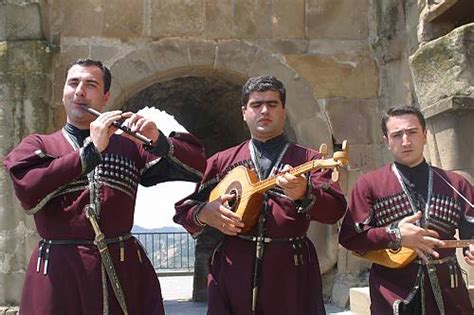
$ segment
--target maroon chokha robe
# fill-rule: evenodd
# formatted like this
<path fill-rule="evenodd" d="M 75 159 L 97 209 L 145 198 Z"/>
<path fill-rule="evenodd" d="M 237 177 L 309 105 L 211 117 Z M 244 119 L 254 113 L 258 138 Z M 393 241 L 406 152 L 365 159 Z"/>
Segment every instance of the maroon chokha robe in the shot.
<path fill-rule="evenodd" d="M 83 173 L 80 153 L 70 136 L 64 130 L 48 135 L 29 135 L 4 159 L 4 165 L 11 176 L 16 194 L 28 214 L 33 214 L 39 235 L 45 240 L 94 240 L 94 232 L 84 212 L 84 207 L 91 202 L 87 176 Z M 189 134 L 176 134 L 168 138 L 170 149 L 166 156 L 158 157 L 144 150 L 142 145 L 138 145 L 128 139 L 113 134 L 106 150 L 101 153 L 102 160 L 95 170 L 99 185 L 100 218 L 99 225 L 106 238 L 114 238 L 131 232 L 138 183 L 150 186 L 157 183 L 175 179 L 199 181 L 205 164 L 205 159 L 201 145 Z M 41 248 L 42 259 L 38 261 L 39 246 L 35 246 L 26 274 L 20 308 L 21 314 L 104 314 L 105 309 L 103 297 L 108 297 L 108 314 L 122 314 L 108 280 L 108 289 L 104 290 L 101 269 L 101 258 L 95 245 L 80 244 L 52 245 L 49 249 L 49 254 L 45 253 L 45 248 Z M 108 245 L 115 269 L 124 293 L 129 314 L 164 314 L 160 285 L 154 269 L 141 246 L 133 237 L 123 242 Z M 123 261 L 119 256 L 123 246 Z"/>
<path fill-rule="evenodd" d="M 444 314 L 473 315 L 473 310 L 462 274 L 455 256 L 455 249 L 438 249 L 440 259 L 449 261 L 449 263 L 435 264 L 435 271 L 431 272 L 431 278 L 426 266 L 413 262 L 401 269 L 393 269 L 372 263 L 369 280 L 372 314 L 398 314 L 405 304 L 411 302 L 416 293 L 421 295 L 422 308 L 428 314 L 440 314 L 438 307 L 439 300 L 444 306 Z M 403 188 L 392 165 L 387 165 L 379 169 L 366 173 L 358 179 L 352 191 L 349 210 L 343 221 L 339 241 L 345 248 L 362 253 L 372 250 L 391 248 L 396 236 L 387 228 L 404 218 L 415 213 L 407 193 Z M 474 210 L 446 181 L 468 200 L 472 202 L 474 198 L 474 190 L 468 181 L 458 174 L 429 166 L 432 171 L 432 186 L 428 204 L 421 210 L 428 223 L 426 227 L 437 231 L 443 240 L 454 239 L 455 230 L 459 229 L 460 239 L 471 239 L 474 235 Z"/>
<path fill-rule="evenodd" d="M 298 212 L 296 203 L 286 196 L 281 188 L 276 187 L 268 191 L 268 213 L 266 219 L 264 237 L 281 240 L 264 244 L 264 251 L 260 269 L 260 279 L 256 310 L 256 314 L 289 315 L 325 314 L 318 257 L 314 245 L 306 236 L 311 219 L 328 224 L 333 224 L 343 216 L 346 208 L 345 200 L 338 185 L 330 181 L 330 172 L 318 170 L 308 174 L 308 191 L 307 196 L 314 200 L 303 211 Z M 236 236 L 225 236 L 223 243 L 216 248 L 209 263 L 208 286 L 208 315 L 251 315 L 254 264 L 256 255 L 256 243 Z M 216 154 L 209 159 L 201 185 L 195 193 L 176 204 L 177 212 L 173 220 L 185 227 L 192 234 L 198 234 L 202 228 L 194 219 L 194 212 L 208 197 L 210 192 L 225 175 L 235 167 L 243 165 L 255 171 L 255 166 L 251 158 L 248 141 Z M 286 163 L 294 167 L 311 160 L 321 158 L 320 153 L 295 144 L 290 144 L 276 168 L 281 169 Z M 301 237 L 301 241 L 296 244 L 282 239 Z M 248 234 L 256 235 L 256 226 Z M 299 263 L 294 264 L 296 255 Z"/>

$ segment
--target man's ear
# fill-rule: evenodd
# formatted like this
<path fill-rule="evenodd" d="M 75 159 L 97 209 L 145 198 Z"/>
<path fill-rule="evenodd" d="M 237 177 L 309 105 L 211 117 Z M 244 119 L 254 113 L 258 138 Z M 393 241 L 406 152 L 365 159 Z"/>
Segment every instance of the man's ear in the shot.
<path fill-rule="evenodd" d="M 107 103 L 111 95 L 109 90 L 108 93 L 107 91 L 104 95 L 104 103 Z"/>
<path fill-rule="evenodd" d="M 388 140 L 387 136 L 384 135 L 383 138 L 384 142 L 388 147 Z"/>
<path fill-rule="evenodd" d="M 243 120 L 244 121 L 246 121 L 245 114 L 246 106 L 242 106 L 241 109 Z"/>

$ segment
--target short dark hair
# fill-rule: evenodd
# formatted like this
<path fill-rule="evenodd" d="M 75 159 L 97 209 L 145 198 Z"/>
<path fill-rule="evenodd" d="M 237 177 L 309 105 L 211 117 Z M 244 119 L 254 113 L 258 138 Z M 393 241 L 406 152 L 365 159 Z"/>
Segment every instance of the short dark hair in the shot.
<path fill-rule="evenodd" d="M 256 92 L 264 92 L 270 90 L 278 92 L 280 97 L 280 101 L 281 101 L 284 108 L 286 100 L 286 90 L 284 84 L 275 77 L 273 76 L 259 76 L 257 77 L 253 77 L 247 80 L 242 89 L 242 106 L 246 106 L 249 99 L 251 93 Z"/>
<path fill-rule="evenodd" d="M 403 106 L 392 107 L 384 114 L 382 118 L 381 125 L 384 136 L 387 136 L 388 131 L 387 129 L 387 125 L 386 125 L 389 118 L 394 117 L 405 115 L 415 115 L 418 119 L 422 127 L 422 130 L 425 131 L 426 127 L 426 122 L 424 117 L 420 110 L 416 107 L 412 106 L 405 106 L 407 105 Z"/>
<path fill-rule="evenodd" d="M 81 58 L 76 60 L 69 65 L 66 71 L 65 76 L 67 78 L 68 73 L 71 68 L 75 65 L 79 65 L 85 67 L 90 67 L 94 66 L 99 68 L 102 72 L 104 84 L 104 93 L 107 93 L 110 89 L 112 79 L 111 77 L 111 73 L 108 67 L 105 66 L 101 61 L 97 60 Z"/>

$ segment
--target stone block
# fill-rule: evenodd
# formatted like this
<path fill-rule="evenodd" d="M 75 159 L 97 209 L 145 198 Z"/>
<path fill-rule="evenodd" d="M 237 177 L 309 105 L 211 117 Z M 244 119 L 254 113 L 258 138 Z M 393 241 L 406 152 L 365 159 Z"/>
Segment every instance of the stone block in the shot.
<path fill-rule="evenodd" d="M 379 95 L 383 95 L 383 102 L 390 107 L 398 105 L 409 105 L 417 103 L 415 97 L 414 87 L 409 66 L 405 59 L 401 57 L 401 59 L 394 60 L 379 68 L 382 71 L 381 76 L 385 79 L 379 83 L 381 84 Z"/>
<path fill-rule="evenodd" d="M 6 8 L 7 4 L 3 3 L 0 3 L 0 42 L 2 41 L 6 41 L 7 39 L 6 18 L 7 14 L 6 13 Z M 3 315 L 1 312 L 0 313 L 2 315 Z"/>
<path fill-rule="evenodd" d="M 258 51 L 258 46 L 250 45 L 238 40 L 224 40 L 218 42 L 218 49 L 215 63 L 215 67 L 233 71 L 244 74 L 248 74 L 251 70 L 255 63 L 256 56 Z"/>
<path fill-rule="evenodd" d="M 358 98 L 364 99 L 377 97 L 379 86 L 378 69 L 374 59 L 365 55 L 336 54 L 332 55 L 301 55 L 287 55 L 287 63 L 293 68 L 312 86 L 316 94 L 320 98 L 331 98 L 335 97 Z"/>
<path fill-rule="evenodd" d="M 272 38 L 272 1 L 268 0 L 240 0 L 234 2 L 234 10 L 233 14 L 234 28 L 234 34 L 236 38 L 247 39 Z"/>
<path fill-rule="evenodd" d="M 339 98 L 333 98 L 335 99 L 320 100 L 320 104 L 325 110 L 330 121 L 332 132 L 336 142 L 341 144 L 343 140 L 348 140 L 348 144 L 372 144 L 380 141 L 382 137 L 379 124 L 382 114 L 379 109 L 377 101 L 373 100 L 354 100 Z"/>
<path fill-rule="evenodd" d="M 52 122 L 53 128 L 57 130 L 58 129 L 63 127 L 66 122 L 66 115 L 64 107 L 62 103 L 56 103 L 54 107 L 53 114 Z"/>
<path fill-rule="evenodd" d="M 1 4 L 0 2 L 0 40 L 8 40 L 12 41 L 17 40 L 22 40 L 41 39 L 43 36 L 41 29 L 40 7 L 38 3 L 30 3 L 20 5 L 11 3 Z"/>
<path fill-rule="evenodd" d="M 123 89 L 118 81 L 113 79 L 112 82 L 110 90 L 111 94 L 111 95 L 107 104 L 105 110 L 117 110 L 121 109 L 121 106 L 125 103 L 126 99 L 129 95 L 127 95 Z M 114 79 L 114 74 L 112 74 L 112 75 Z"/>
<path fill-rule="evenodd" d="M 455 97 L 447 98 L 428 107 L 423 110 L 427 121 L 428 137 L 433 143 L 429 143 L 430 155 L 433 156 L 432 161 L 433 164 L 448 170 L 465 170 L 472 169 L 474 162 L 474 156 L 471 151 L 474 146 L 474 137 L 465 135 L 474 135 L 474 126 L 472 122 L 474 121 L 474 96 L 472 97 Z"/>
<path fill-rule="evenodd" d="M 280 39 L 305 38 L 305 0 L 294 0 L 290 1 L 286 0 L 272 0 L 272 39 Z"/>
<path fill-rule="evenodd" d="M 114 63 L 110 68 L 113 74 L 115 79 L 123 89 L 130 89 L 133 91 L 137 92 L 153 82 L 153 77 L 156 73 L 155 60 L 152 56 L 153 54 L 152 48 L 147 47 L 142 49 L 138 49 L 131 52 L 123 58 Z"/>
<path fill-rule="evenodd" d="M 369 10 L 368 0 L 355 0 L 351 1 L 337 0 L 306 0 L 306 36 L 311 39 L 351 39 L 349 40 L 366 39 L 368 36 L 368 22 L 367 13 Z"/>
<path fill-rule="evenodd" d="M 36 40 L 26 40 L 22 41 L 14 41 L 0 42 L 0 68 L 3 73 L 12 73 L 16 75 L 39 72 L 42 73 L 49 73 L 50 69 L 50 64 L 52 57 L 50 48 L 46 41 Z"/>
<path fill-rule="evenodd" d="M 355 312 L 358 314 L 365 315 L 369 315 L 370 313 L 370 296 L 369 287 L 362 287 L 358 288 L 351 288 L 350 291 L 350 307 L 351 311 Z"/>
<path fill-rule="evenodd" d="M 280 54 L 303 54 L 307 52 L 308 42 L 306 39 L 260 39 L 255 41 L 256 45 L 264 49 L 271 52 L 277 52 Z"/>
<path fill-rule="evenodd" d="M 103 35 L 109 37 L 125 38 L 128 39 L 135 37 L 139 37 L 143 35 L 144 27 L 144 0 L 115 0 L 113 1 L 104 1 L 104 12 L 103 16 L 104 20 L 104 24 Z"/>
<path fill-rule="evenodd" d="M 50 16 L 51 26 L 51 32 L 54 34 L 61 34 L 62 37 L 66 36 L 85 37 L 100 36 L 103 34 L 104 18 L 104 0 L 84 0 L 80 1 L 68 0 L 51 2 Z"/>
<path fill-rule="evenodd" d="M 326 143 L 330 152 L 332 149 L 332 136 L 330 130 L 329 130 L 327 121 L 323 117 L 319 115 L 315 115 L 307 118 L 301 117 L 293 126 L 294 130 L 297 136 L 297 142 L 305 146 L 317 149 L 322 143 Z"/>
<path fill-rule="evenodd" d="M 368 281 L 368 273 L 367 272 L 363 273 L 338 273 L 335 278 L 334 284 L 333 285 L 331 302 L 336 305 L 340 307 L 345 308 L 349 304 L 350 296 L 350 292 L 351 288 L 357 287 L 361 287 L 367 285 Z M 352 300 L 351 305 L 352 307 Z"/>
<path fill-rule="evenodd" d="M 183 40 L 165 39 L 150 45 L 150 56 L 153 62 L 155 68 L 158 72 L 163 73 L 168 71 L 172 69 L 178 69 L 189 66 L 189 53 L 188 48 L 187 41 Z"/>
<path fill-rule="evenodd" d="M 76 60 L 81 58 L 85 58 L 89 57 L 92 48 L 89 43 L 79 41 L 71 40 L 69 41 L 65 39 L 62 44 L 61 49 L 61 53 L 59 56 L 58 61 L 55 65 L 56 68 L 60 68 L 64 73 L 59 73 L 61 79 L 63 79 L 58 81 L 63 81 L 65 78 L 66 72 L 65 74 L 66 69 L 70 64 Z"/>
<path fill-rule="evenodd" d="M 336 268 L 333 268 L 321 274 L 322 286 L 322 290 L 323 300 L 325 304 L 328 303 L 332 302 L 332 298 L 331 298 L 335 280 L 336 274 Z M 321 258 L 320 255 L 319 258 Z"/>
<path fill-rule="evenodd" d="M 90 47 L 90 56 L 91 58 L 100 60 L 105 64 L 108 66 L 110 62 L 110 60 L 114 60 L 116 56 L 123 52 L 122 47 L 119 46 L 118 43 L 112 42 L 114 43 L 105 43 L 102 45 L 98 43 Z M 114 76 L 114 74 L 111 75 Z"/>
<path fill-rule="evenodd" d="M 192 40 L 188 42 L 188 49 L 189 53 L 190 65 L 194 67 L 209 67 L 213 65 L 215 61 L 217 52 L 217 45 L 215 41 Z"/>
<path fill-rule="evenodd" d="M 333 269 L 334 269 L 337 262 L 338 256 L 338 240 L 337 227 L 334 225 L 330 225 L 324 224 L 317 222 L 311 222 L 310 226 L 307 233 L 308 237 L 314 244 L 319 258 L 319 262 L 321 274 L 329 273 Z M 326 240 L 322 243 L 321 240 Z"/>
<path fill-rule="evenodd" d="M 205 0 L 205 15 L 204 30 L 203 34 L 205 38 L 212 39 L 228 39 L 233 37 L 234 30 L 233 15 L 233 3 L 229 1 L 215 0 Z"/>
<path fill-rule="evenodd" d="M 317 115 L 323 116 L 322 109 L 318 101 L 311 88 L 306 84 L 308 83 L 300 78 L 293 78 L 293 72 L 287 72 L 288 79 L 284 78 L 282 79 L 286 86 L 287 94 L 287 117 L 291 122 L 296 121 Z"/>
<path fill-rule="evenodd" d="M 384 144 L 378 143 L 368 145 L 364 144 L 353 144 L 349 143 L 349 165 L 350 169 L 360 170 L 360 171 L 364 172 L 380 167 L 383 163 L 391 161 L 389 155 L 388 150 L 386 150 Z M 384 153 L 386 154 L 384 157 Z"/>
<path fill-rule="evenodd" d="M 322 55 L 343 54 L 348 52 L 352 52 L 352 54 L 363 55 L 372 55 L 371 49 L 368 45 L 367 40 L 337 40 L 315 39 L 311 39 L 307 41 L 307 48 L 306 53 L 314 55 Z"/>
<path fill-rule="evenodd" d="M 474 64 L 474 22 L 460 27 L 452 31 L 446 35 L 430 42 L 419 48 L 410 58 L 410 65 L 412 70 L 416 93 L 420 104 L 422 108 L 428 107 L 446 98 L 454 96 L 469 96 L 474 97 L 474 69 L 471 64 Z"/>
<path fill-rule="evenodd" d="M 4 83 L 6 78 L 7 77 L 0 73 L 0 101 L 4 101 L 9 99 L 11 94 L 10 89 L 8 85 Z"/>
<path fill-rule="evenodd" d="M 152 2 L 151 13 L 151 36 L 155 38 L 159 37 L 184 35 L 185 36 L 197 35 L 202 33 L 204 23 L 203 18 L 204 14 L 203 13 L 204 5 L 203 1 L 171 0 L 161 0 Z"/>

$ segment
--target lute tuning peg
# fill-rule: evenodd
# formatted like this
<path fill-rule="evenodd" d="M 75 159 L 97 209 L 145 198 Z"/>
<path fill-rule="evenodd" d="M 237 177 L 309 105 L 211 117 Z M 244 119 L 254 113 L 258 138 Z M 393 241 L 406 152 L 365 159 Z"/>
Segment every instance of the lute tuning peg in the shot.
<path fill-rule="evenodd" d="M 320 145 L 319 152 L 322 156 L 322 159 L 325 159 L 327 157 L 328 151 L 327 145 L 324 143 L 323 143 Z"/>

